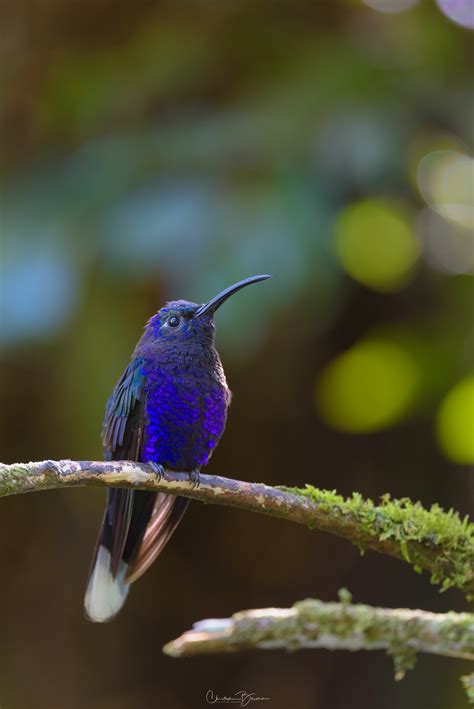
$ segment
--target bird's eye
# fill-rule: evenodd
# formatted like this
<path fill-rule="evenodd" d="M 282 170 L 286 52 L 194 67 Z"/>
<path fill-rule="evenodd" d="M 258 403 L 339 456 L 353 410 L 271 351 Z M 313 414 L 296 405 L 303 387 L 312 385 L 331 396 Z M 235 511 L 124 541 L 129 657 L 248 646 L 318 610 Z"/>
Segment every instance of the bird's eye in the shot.
<path fill-rule="evenodd" d="M 173 316 L 169 318 L 168 323 L 170 327 L 175 328 L 180 324 L 180 320 L 177 316 Z"/>

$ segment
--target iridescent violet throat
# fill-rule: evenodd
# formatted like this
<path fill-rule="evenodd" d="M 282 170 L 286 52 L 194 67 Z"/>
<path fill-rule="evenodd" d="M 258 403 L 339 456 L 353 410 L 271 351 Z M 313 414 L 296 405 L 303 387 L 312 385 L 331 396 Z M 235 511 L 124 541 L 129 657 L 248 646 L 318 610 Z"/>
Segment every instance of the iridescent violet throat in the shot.
<path fill-rule="evenodd" d="M 181 300 L 169 302 L 149 320 L 127 367 L 120 378 L 107 404 L 102 433 L 106 459 L 139 461 L 152 464 L 158 475 L 162 475 L 165 469 L 189 472 L 191 481 L 198 481 L 200 468 L 207 463 L 224 430 L 231 395 L 214 341 L 214 313 L 229 297 L 248 285 L 271 278 L 267 275 L 259 275 L 240 281 L 224 290 L 204 305 Z M 108 622 L 119 612 L 125 601 L 130 587 L 152 564 L 164 547 L 187 509 L 189 502 L 187 498 L 157 492 L 108 488 L 106 507 L 93 558 L 84 604 L 87 618 L 96 622 Z"/>

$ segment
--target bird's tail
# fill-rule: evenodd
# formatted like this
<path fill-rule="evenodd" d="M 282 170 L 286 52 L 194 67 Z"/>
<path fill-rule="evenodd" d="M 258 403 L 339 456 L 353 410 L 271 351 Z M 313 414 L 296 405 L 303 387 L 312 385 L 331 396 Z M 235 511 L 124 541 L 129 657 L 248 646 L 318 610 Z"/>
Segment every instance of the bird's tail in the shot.
<path fill-rule="evenodd" d="M 93 622 L 106 622 L 112 620 L 124 604 L 131 583 L 138 579 L 149 567 L 163 548 L 181 519 L 189 503 L 188 499 L 161 493 L 116 489 L 108 489 L 107 504 L 92 563 L 84 604 L 86 617 Z"/>
<path fill-rule="evenodd" d="M 105 545 L 99 544 L 94 558 L 93 565 L 85 595 L 84 606 L 86 617 L 93 622 L 106 622 L 113 619 L 122 607 L 128 594 L 130 583 L 125 579 L 128 567 L 126 563 L 122 561 L 118 572 L 114 575 L 112 571 L 112 563 L 110 551 Z"/>

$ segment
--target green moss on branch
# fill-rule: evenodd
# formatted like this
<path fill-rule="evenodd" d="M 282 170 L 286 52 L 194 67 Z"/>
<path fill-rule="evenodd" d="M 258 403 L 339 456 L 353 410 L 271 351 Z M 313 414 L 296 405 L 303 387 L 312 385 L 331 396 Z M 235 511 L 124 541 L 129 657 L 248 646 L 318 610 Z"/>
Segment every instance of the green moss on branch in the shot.
<path fill-rule="evenodd" d="M 354 540 L 362 550 L 373 547 L 374 543 L 394 545 L 404 560 L 412 565 L 415 571 L 420 572 L 424 567 L 431 571 L 431 583 L 440 584 L 442 592 L 451 587 L 472 589 L 474 569 L 474 524 L 470 522 L 468 517 L 461 519 L 458 513 L 451 509 L 446 512 L 436 504 L 427 510 L 418 502 L 413 502 L 407 498 L 393 499 L 387 494 L 382 497 L 379 505 L 368 499 L 363 499 L 359 493 L 354 493 L 350 498 L 345 498 L 333 491 L 321 490 L 307 484 L 305 488 L 283 488 L 288 492 L 305 497 L 315 502 L 320 508 L 333 516 L 338 515 L 349 523 L 353 523 L 361 533 Z"/>
<path fill-rule="evenodd" d="M 471 705 L 474 705 L 474 673 L 470 673 L 472 674 L 462 676 L 461 679 L 462 683 L 467 694 L 468 700 Z"/>

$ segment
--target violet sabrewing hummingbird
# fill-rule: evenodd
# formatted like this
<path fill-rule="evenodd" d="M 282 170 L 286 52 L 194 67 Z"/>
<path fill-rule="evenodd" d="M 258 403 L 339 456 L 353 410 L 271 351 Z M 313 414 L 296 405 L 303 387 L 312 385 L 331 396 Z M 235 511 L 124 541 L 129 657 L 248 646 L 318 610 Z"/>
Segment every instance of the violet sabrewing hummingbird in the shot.
<path fill-rule="evenodd" d="M 214 314 L 227 299 L 245 286 L 267 279 L 269 275 L 258 275 L 238 282 L 223 291 L 203 305 L 181 300 L 169 302 L 149 320 L 127 366 L 108 401 L 102 431 L 106 460 L 130 460 L 150 463 L 158 475 L 162 475 L 165 469 L 188 472 L 192 481 L 197 483 L 201 467 L 207 463 L 224 430 L 231 395 L 214 341 Z M 87 619 L 97 622 L 109 621 L 118 613 L 125 601 L 131 584 L 147 570 L 165 546 L 188 507 L 189 499 L 164 493 L 113 488 L 107 490 L 106 508 L 97 542 L 85 597 L 85 611 Z"/>

